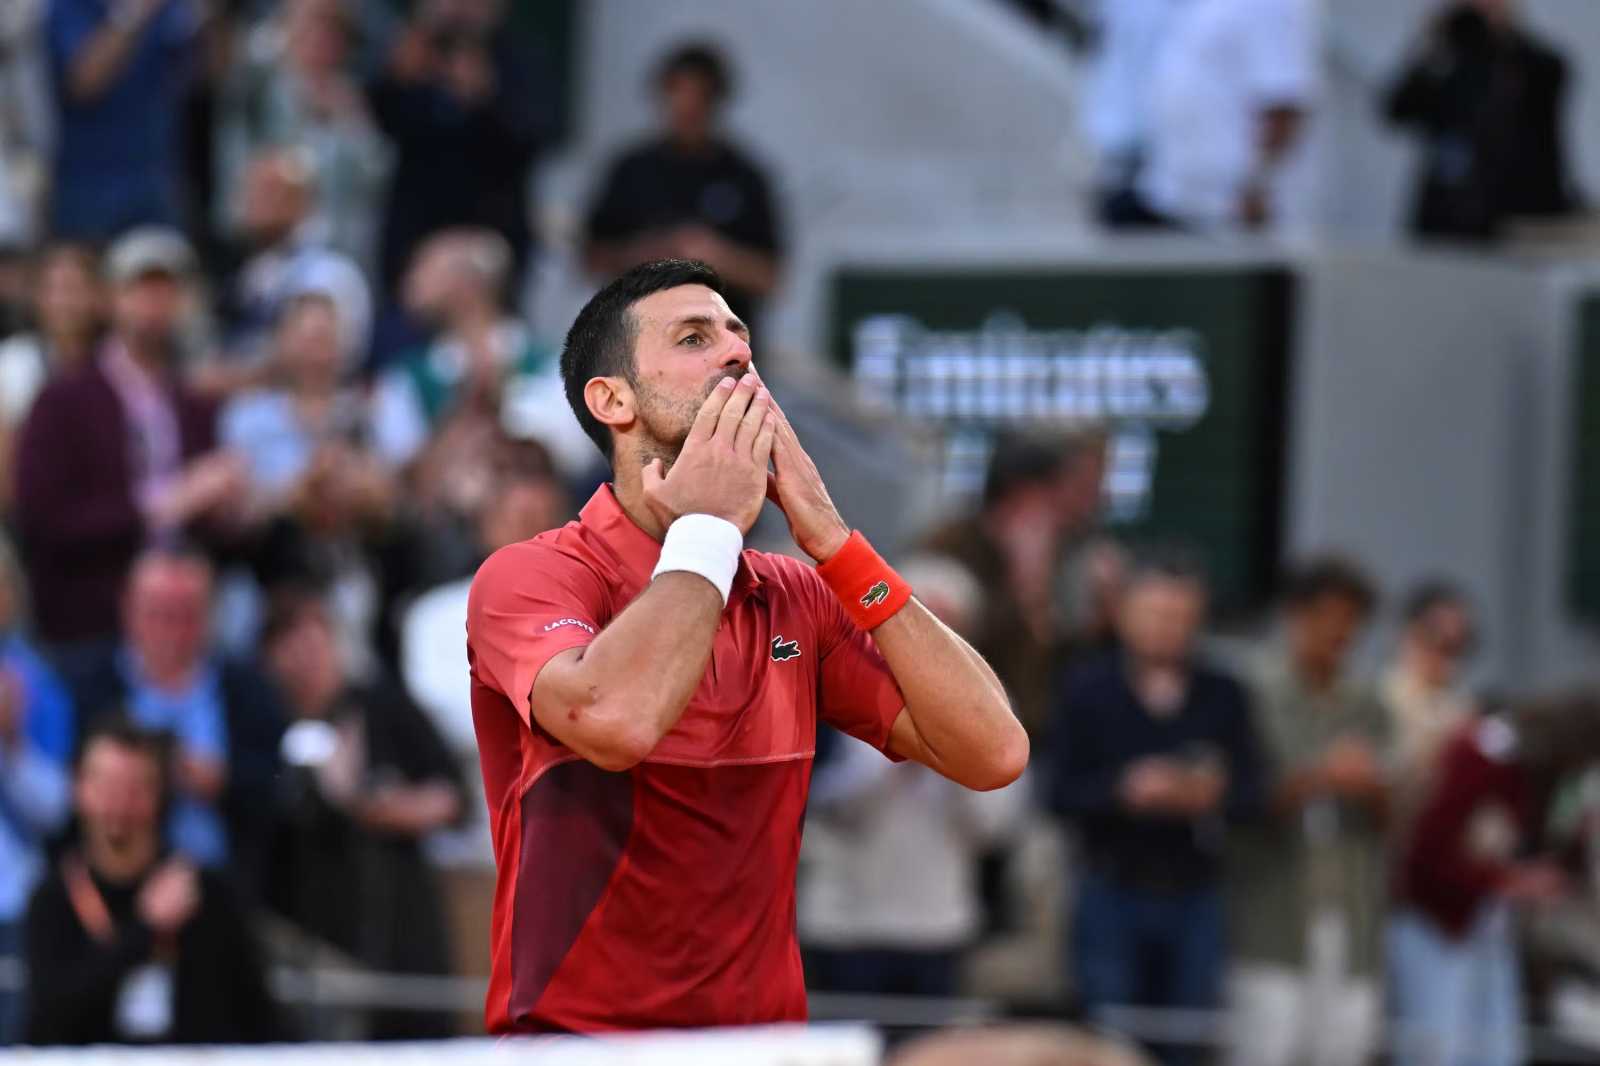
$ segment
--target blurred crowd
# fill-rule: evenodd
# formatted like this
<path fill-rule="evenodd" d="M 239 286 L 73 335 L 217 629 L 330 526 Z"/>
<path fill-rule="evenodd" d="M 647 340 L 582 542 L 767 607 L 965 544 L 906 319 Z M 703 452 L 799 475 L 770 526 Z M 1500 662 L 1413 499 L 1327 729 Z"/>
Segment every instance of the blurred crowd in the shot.
<path fill-rule="evenodd" d="M 459 959 L 435 859 L 482 834 L 463 640 L 467 582 L 489 552 L 561 524 L 607 473 L 565 404 L 553 344 L 567 326 L 518 313 L 519 286 L 540 243 L 529 212 L 533 174 L 560 129 L 561 95 L 543 42 L 503 0 L 9 0 L 0 12 L 0 958 L 21 959 L 23 981 L 0 980 L 0 1042 L 205 1042 L 319 1036 L 274 997 L 267 960 L 294 955 L 396 974 L 450 974 Z M 994 663 L 1034 741 L 1032 771 L 1013 789 L 976 795 L 835 735 L 819 737 L 798 919 L 812 983 L 823 992 L 944 995 L 976 992 L 1149 1035 L 1130 1008 L 1234 1009 L 1241 1062 L 1364 1062 L 1387 1032 L 1416 1036 L 1416 1064 L 1518 1062 L 1532 928 L 1546 945 L 1534 988 L 1600 972 L 1598 887 L 1582 865 L 1600 821 L 1594 780 L 1576 772 L 1600 754 L 1600 704 L 1583 692 L 1532 699 L 1473 693 L 1462 680 L 1480 628 L 1468 597 L 1442 580 L 1390 601 L 1347 559 L 1304 559 L 1287 577 L 1273 635 L 1246 649 L 1207 640 L 1205 574 L 1183 551 L 1131 552 L 1101 515 L 1105 439 L 1093 433 L 997 445 L 980 505 L 906 546 L 902 569 L 926 603 Z M 1315 99 L 1315 32 L 1301 0 L 1121 0 L 1103 6 L 1087 126 L 1100 152 L 1105 222 L 1195 230 L 1267 223 Z M 1561 58 L 1515 26 L 1508 4 L 1475 0 L 1441 14 L 1396 82 L 1387 113 L 1427 137 L 1416 230 L 1481 239 L 1513 216 L 1563 213 L 1577 204 L 1560 159 Z M 661 255 L 704 259 L 723 273 L 736 311 L 754 317 L 777 285 L 786 241 L 770 179 L 720 125 L 735 75 L 714 47 L 688 42 L 650 71 L 660 127 L 594 175 L 581 259 L 596 280 Z M 372 1008 L 344 1033 L 383 1039 L 453 1033 L 452 1012 Z M 1358 675 L 1351 651 L 1387 601 L 1400 633 L 1381 676 Z M 1010 944 L 1065 981 L 1001 958 Z"/>
<path fill-rule="evenodd" d="M 1238 1064 L 1366 1063 L 1386 1045 L 1399 1064 L 1514 1063 L 1525 1061 L 1524 1027 L 1550 1009 L 1549 993 L 1567 979 L 1592 988 L 1600 968 L 1594 933 L 1600 925 L 1600 690 L 1516 696 L 1475 691 L 1466 681 L 1480 626 L 1470 599 L 1450 580 L 1425 581 L 1394 603 L 1394 642 L 1370 676 L 1355 666 L 1365 630 L 1385 605 L 1359 564 L 1332 553 L 1291 566 L 1270 620 L 1225 636 L 1208 627 L 1206 575 L 1180 547 L 1128 549 L 1106 533 L 1097 513 L 1105 442 L 1090 435 L 1059 440 L 1010 439 L 996 448 L 979 513 L 932 533 L 904 566 L 926 604 L 989 656 L 1034 740 L 1026 778 L 1002 793 L 968 794 L 918 767 L 885 765 L 860 743 L 842 738 L 818 757 L 799 912 L 802 941 L 813 949 L 812 980 L 829 990 L 899 994 L 977 991 L 1038 1001 L 1043 981 L 1004 946 L 1053 952 L 1070 1001 L 1085 1018 L 1148 1040 L 1166 1063 L 1204 1061 L 1201 1049 L 1219 1045 Z M 1232 1028 L 1207 1028 L 1216 1010 L 1228 1010 Z M 1065 828 L 1070 848 L 1037 848 Z"/>

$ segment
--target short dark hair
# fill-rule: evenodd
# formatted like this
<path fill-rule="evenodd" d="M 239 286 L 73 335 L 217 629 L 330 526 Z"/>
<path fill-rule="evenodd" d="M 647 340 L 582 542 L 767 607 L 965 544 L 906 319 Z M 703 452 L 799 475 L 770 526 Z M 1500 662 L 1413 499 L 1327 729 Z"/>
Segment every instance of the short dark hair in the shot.
<path fill-rule="evenodd" d="M 1330 554 L 1307 559 L 1291 569 L 1284 580 L 1281 595 L 1284 605 L 1292 609 L 1307 607 L 1328 597 L 1336 597 L 1354 604 L 1363 615 L 1370 614 L 1378 601 L 1374 585 L 1359 565 L 1344 557 Z"/>
<path fill-rule="evenodd" d="M 1192 548 L 1183 544 L 1159 544 L 1142 548 L 1136 552 L 1128 569 L 1123 589 L 1129 590 L 1148 580 L 1180 581 L 1194 584 L 1205 590 L 1208 585 L 1207 571 L 1199 554 Z"/>
<path fill-rule="evenodd" d="M 1019 489 L 1051 483 L 1060 475 L 1068 460 L 1068 450 L 1062 441 L 1036 436 L 1002 434 L 995 442 L 988 464 L 983 488 L 982 501 L 984 507 L 991 507 L 1003 501 Z"/>
<path fill-rule="evenodd" d="M 296 629 L 310 616 L 333 626 L 324 590 L 315 585 L 301 581 L 288 581 L 274 588 L 269 595 L 265 615 L 258 636 L 258 648 L 266 653 L 280 640 Z"/>
<path fill-rule="evenodd" d="M 681 74 L 689 74 L 704 79 L 711 91 L 714 100 L 720 103 L 732 96 L 734 79 L 729 63 L 720 49 L 708 41 L 691 41 L 682 43 L 667 53 L 660 61 L 655 69 L 654 84 L 658 89 L 671 77 Z"/>
<path fill-rule="evenodd" d="M 1448 579 L 1434 578 L 1423 581 L 1413 588 L 1404 601 L 1402 616 L 1405 624 L 1413 624 L 1440 606 L 1453 606 L 1469 610 L 1470 604 L 1469 598 L 1461 587 Z"/>
<path fill-rule="evenodd" d="M 145 756 L 151 760 L 158 772 L 160 799 L 163 807 L 169 797 L 171 782 L 170 762 L 173 750 L 173 741 L 170 734 L 143 726 L 123 710 L 117 709 L 100 714 L 92 719 L 77 750 L 76 765 L 81 770 L 85 758 L 95 743 L 106 742 Z"/>
<path fill-rule="evenodd" d="M 688 285 L 701 285 L 723 295 L 723 281 L 713 268 L 698 260 L 664 259 L 638 264 L 609 283 L 591 298 L 577 316 L 566 337 L 561 356 L 560 366 L 566 397 L 580 425 L 610 463 L 613 459 L 613 444 L 610 430 L 589 412 L 584 396 L 585 383 L 597 376 L 619 376 L 634 384 L 637 367 L 633 353 L 639 327 L 632 313 L 633 304 L 656 292 Z"/>

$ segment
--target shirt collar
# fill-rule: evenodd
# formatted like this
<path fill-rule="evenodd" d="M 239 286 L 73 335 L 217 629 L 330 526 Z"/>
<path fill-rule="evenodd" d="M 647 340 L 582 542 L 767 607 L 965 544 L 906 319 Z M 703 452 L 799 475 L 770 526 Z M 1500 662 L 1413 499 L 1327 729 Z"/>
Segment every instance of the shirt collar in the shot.
<path fill-rule="evenodd" d="M 629 588 L 641 590 L 649 584 L 662 545 L 633 521 L 619 503 L 610 484 L 600 486 L 580 513 L 580 524 L 594 531 L 615 554 Z M 742 552 L 739 561 L 729 599 L 730 606 L 762 585 L 762 580 L 750 565 L 747 553 Z"/>

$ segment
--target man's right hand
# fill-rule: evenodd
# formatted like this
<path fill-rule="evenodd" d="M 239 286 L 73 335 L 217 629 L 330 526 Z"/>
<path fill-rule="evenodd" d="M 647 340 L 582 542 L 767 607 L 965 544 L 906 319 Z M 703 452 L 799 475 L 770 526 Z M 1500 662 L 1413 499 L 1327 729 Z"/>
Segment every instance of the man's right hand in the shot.
<path fill-rule="evenodd" d="M 142 888 L 137 901 L 139 917 L 156 933 L 169 935 L 177 932 L 192 918 L 200 903 L 199 881 L 194 867 L 183 859 L 171 859 L 158 868 Z"/>
<path fill-rule="evenodd" d="M 768 468 L 776 427 L 769 394 L 754 375 L 747 374 L 736 383 L 730 377 L 722 380 L 703 404 L 677 459 L 668 471 L 658 457 L 643 470 L 643 493 L 648 507 L 665 528 L 682 515 L 697 513 L 723 518 L 747 533 L 755 522 L 766 498 Z"/>

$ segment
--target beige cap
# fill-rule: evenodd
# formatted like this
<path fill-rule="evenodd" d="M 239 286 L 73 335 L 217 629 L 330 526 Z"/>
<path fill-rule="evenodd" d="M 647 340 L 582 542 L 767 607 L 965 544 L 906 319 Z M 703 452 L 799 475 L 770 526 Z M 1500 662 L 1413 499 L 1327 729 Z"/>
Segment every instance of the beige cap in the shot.
<path fill-rule="evenodd" d="M 106 275 L 113 284 L 122 284 L 153 273 L 162 273 L 181 279 L 193 273 L 196 265 L 194 253 L 186 239 L 177 231 L 168 227 L 146 226 L 127 231 L 112 245 L 106 257 Z"/>

